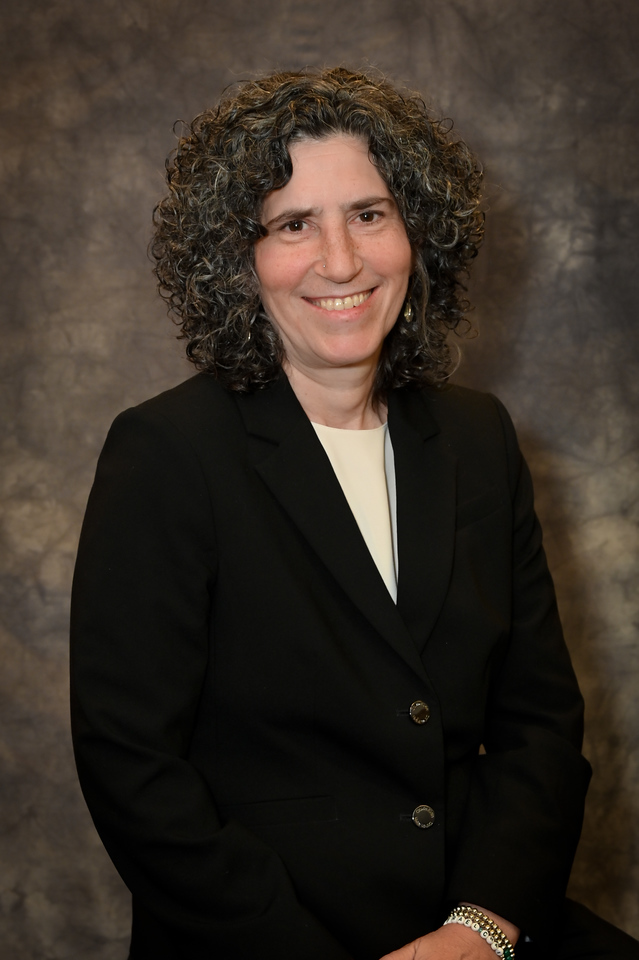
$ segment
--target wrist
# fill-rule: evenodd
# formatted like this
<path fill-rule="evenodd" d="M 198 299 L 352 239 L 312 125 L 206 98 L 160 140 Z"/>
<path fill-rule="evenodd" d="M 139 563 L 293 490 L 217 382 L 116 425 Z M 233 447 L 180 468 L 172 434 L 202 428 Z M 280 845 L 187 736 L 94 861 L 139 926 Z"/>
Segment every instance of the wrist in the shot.
<path fill-rule="evenodd" d="M 514 946 L 519 938 L 520 934 L 520 929 L 509 921 L 493 912 L 477 904 L 466 902 L 460 902 L 460 906 L 468 906 L 473 907 L 486 915 L 497 924 L 509 940 Z"/>
<path fill-rule="evenodd" d="M 463 903 L 453 909 L 448 917 L 444 922 L 444 926 L 453 925 L 480 937 L 493 952 L 499 960 L 515 960 L 514 944 L 499 925 L 496 919 L 499 915 L 494 914 L 490 916 L 478 907 L 467 903 Z M 506 925 L 518 933 L 517 928 L 504 921 Z"/>

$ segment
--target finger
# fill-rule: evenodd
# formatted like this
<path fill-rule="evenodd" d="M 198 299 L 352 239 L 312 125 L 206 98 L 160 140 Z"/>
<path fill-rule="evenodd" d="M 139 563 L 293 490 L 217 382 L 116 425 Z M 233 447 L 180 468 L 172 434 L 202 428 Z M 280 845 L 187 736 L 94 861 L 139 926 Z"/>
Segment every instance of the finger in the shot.
<path fill-rule="evenodd" d="M 411 943 L 404 946 L 397 950 L 396 950 L 389 954 L 383 956 L 380 960 L 414 960 L 415 954 L 414 944 Z"/>

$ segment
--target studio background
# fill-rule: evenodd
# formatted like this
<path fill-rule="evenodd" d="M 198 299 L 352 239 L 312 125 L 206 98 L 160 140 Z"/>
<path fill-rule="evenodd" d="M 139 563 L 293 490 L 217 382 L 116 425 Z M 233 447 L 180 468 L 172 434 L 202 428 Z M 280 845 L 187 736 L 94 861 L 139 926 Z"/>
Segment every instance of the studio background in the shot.
<path fill-rule="evenodd" d="M 2 955 L 20 960 L 125 960 L 128 940 L 128 896 L 97 838 L 77 785 L 69 740 L 67 662 L 69 589 L 81 521 L 100 446 L 115 414 L 191 375 L 155 287 L 146 253 L 152 207 L 163 193 L 163 160 L 175 143 L 172 126 L 212 104 L 226 84 L 260 73 L 310 65 L 373 65 L 424 94 L 481 156 L 486 169 L 487 237 L 470 286 L 480 338 L 464 342 L 458 381 L 499 394 L 512 413 L 535 479 L 538 505 L 567 638 L 587 702 L 586 752 L 595 769 L 585 824 L 570 893 L 639 938 L 639 605 L 637 520 L 639 345 L 636 329 L 639 234 L 639 6 L 632 0 L 562 0 L 321 0 L 252 0 L 21 0 L 1 0 L 2 46 L 0 57 L 2 379 L 0 393 L 0 941 Z"/>

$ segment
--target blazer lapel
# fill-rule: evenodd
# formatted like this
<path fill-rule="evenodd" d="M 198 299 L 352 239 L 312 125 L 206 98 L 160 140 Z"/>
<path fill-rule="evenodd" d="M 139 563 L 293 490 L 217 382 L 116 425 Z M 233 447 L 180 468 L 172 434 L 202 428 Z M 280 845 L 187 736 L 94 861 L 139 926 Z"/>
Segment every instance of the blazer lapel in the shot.
<path fill-rule="evenodd" d="M 453 562 L 455 529 L 456 491 L 456 460 L 448 451 L 438 425 L 428 409 L 429 392 L 405 389 L 391 393 L 389 400 L 389 428 L 394 453 L 396 474 L 399 569 L 397 605 L 418 650 L 422 651 L 431 633 L 445 599 Z"/>
<path fill-rule="evenodd" d="M 351 599 L 381 635 L 412 668 L 423 675 L 424 671 L 417 649 L 371 557 L 330 463 L 312 426 L 287 381 L 284 377 L 265 390 L 237 397 L 238 406 L 250 438 L 250 449 L 255 469 L 287 514 Z"/>

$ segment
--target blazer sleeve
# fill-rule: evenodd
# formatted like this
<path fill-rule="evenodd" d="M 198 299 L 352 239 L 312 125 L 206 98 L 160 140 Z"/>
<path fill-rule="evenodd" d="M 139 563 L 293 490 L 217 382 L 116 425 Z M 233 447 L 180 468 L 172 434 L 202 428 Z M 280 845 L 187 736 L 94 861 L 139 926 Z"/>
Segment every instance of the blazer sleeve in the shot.
<path fill-rule="evenodd" d="M 273 958 L 302 955 L 309 960 L 348 960 L 348 954 L 316 918 L 298 902 L 286 870 L 276 853 L 237 822 L 220 823 L 209 787 L 189 759 L 189 742 L 198 717 L 198 705 L 210 652 L 210 613 L 215 587 L 217 561 L 210 495 L 197 457 L 187 438 L 171 421 L 143 407 L 124 412 L 113 424 L 101 456 L 82 531 L 73 588 L 71 638 L 72 729 L 78 770 L 85 797 L 104 844 L 127 885 L 144 914 L 151 914 L 172 948 L 161 956 L 187 956 L 193 960 L 246 956 Z"/>
<path fill-rule="evenodd" d="M 490 689 L 484 737 L 486 754 L 477 758 L 463 829 L 448 890 L 449 900 L 474 902 L 507 918 L 536 940 L 548 937 L 563 899 L 582 824 L 585 797 L 591 768 L 580 752 L 583 732 L 583 703 L 562 634 L 552 580 L 546 562 L 540 526 L 534 511 L 532 479 L 518 445 L 512 422 L 501 403 L 494 397 L 503 430 L 512 508 L 512 610 L 509 642 Z"/>

